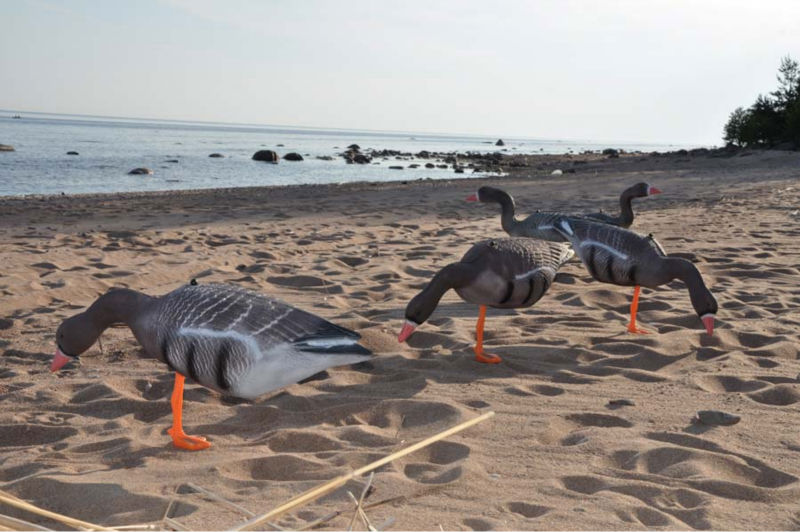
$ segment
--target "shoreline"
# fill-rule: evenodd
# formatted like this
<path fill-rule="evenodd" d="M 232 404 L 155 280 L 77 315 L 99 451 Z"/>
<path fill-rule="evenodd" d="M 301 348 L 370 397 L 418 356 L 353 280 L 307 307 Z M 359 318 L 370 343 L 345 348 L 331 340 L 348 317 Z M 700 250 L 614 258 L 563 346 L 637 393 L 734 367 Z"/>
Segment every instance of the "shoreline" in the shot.
<path fill-rule="evenodd" d="M 137 198 L 159 198 L 167 196 L 191 196 L 212 194 L 227 195 L 271 191 L 281 192 L 304 191 L 312 189 L 352 190 L 390 188 L 432 183 L 451 185 L 472 180 L 497 181 L 513 181 L 519 179 L 558 177 L 549 173 L 557 169 L 574 176 L 584 176 L 593 171 L 592 178 L 601 173 L 664 171 L 677 171 L 701 168 L 706 169 L 713 165 L 723 169 L 727 167 L 758 166 L 762 160 L 800 160 L 800 152 L 772 150 L 742 150 L 730 156 L 712 155 L 690 155 L 678 152 L 654 153 L 624 153 L 617 159 L 596 153 L 590 154 L 523 154 L 503 155 L 502 175 L 471 176 L 467 174 L 458 177 L 438 178 L 423 178 L 344 182 L 338 183 L 318 183 L 206 188 L 144 191 L 43 194 L 0 195 L 0 204 L 31 201 L 43 201 L 70 198 L 89 200 Z M 667 161 L 677 164 L 672 168 L 662 168 L 660 162 Z M 725 149 L 717 149 L 715 153 L 721 153 Z"/>

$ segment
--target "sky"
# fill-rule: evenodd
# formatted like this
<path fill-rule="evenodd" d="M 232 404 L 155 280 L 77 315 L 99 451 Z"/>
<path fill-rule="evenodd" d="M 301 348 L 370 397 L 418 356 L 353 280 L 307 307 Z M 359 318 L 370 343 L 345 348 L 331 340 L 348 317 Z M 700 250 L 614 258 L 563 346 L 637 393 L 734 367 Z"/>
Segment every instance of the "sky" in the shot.
<path fill-rule="evenodd" d="M 800 1 L 790 0 L 492 0 L 426 1 L 332 0 L 69 0 L 0 0 L 0 109 L 58 113 L 257 124 L 485 135 L 493 137 L 667 142 L 720 145 L 723 126 L 732 111 L 777 88 L 776 73 L 782 57 L 789 55 L 800 61 Z"/>

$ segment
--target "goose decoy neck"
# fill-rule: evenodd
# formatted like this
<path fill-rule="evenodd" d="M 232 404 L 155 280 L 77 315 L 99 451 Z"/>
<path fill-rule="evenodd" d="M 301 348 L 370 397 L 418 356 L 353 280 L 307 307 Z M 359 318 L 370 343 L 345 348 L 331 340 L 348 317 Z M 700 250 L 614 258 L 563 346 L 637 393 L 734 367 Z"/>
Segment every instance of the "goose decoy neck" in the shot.
<path fill-rule="evenodd" d="M 469 197 L 473 197 L 478 201 L 485 203 L 499 203 L 502 211 L 501 218 L 502 227 L 507 233 L 511 233 L 512 228 L 518 223 L 515 219 L 515 203 L 513 197 L 508 193 L 500 189 L 488 186 L 480 187 L 476 195 Z"/>
<path fill-rule="evenodd" d="M 85 311 L 75 315 L 63 321 L 56 332 L 57 352 L 50 370 L 55 371 L 72 359 L 77 357 L 91 347 L 103 331 L 113 324 L 122 323 L 131 326 L 142 311 L 154 298 L 133 290 L 125 289 L 113 289 L 100 297 Z M 57 365 L 57 360 L 62 363 Z"/>
<path fill-rule="evenodd" d="M 714 320 L 718 309 L 718 305 L 716 299 L 707 287 L 700 273 L 691 261 L 685 259 L 668 257 L 664 259 L 675 278 L 679 279 L 685 283 L 688 289 L 692 305 L 696 312 L 703 322 L 706 329 L 709 335 L 713 335 Z"/>
<path fill-rule="evenodd" d="M 454 263 L 445 267 L 436 274 L 426 287 L 409 302 L 405 311 L 405 317 L 406 321 L 398 337 L 398 341 L 402 343 L 412 334 L 415 329 L 429 318 L 446 292 L 451 289 L 466 286 L 472 277 L 469 266 L 462 263 Z"/>
<path fill-rule="evenodd" d="M 634 198 L 645 197 L 652 194 L 660 194 L 660 190 L 644 182 L 640 182 L 624 190 L 620 196 L 620 225 L 623 227 L 630 227 L 634 219 L 634 215 L 631 203 Z"/>

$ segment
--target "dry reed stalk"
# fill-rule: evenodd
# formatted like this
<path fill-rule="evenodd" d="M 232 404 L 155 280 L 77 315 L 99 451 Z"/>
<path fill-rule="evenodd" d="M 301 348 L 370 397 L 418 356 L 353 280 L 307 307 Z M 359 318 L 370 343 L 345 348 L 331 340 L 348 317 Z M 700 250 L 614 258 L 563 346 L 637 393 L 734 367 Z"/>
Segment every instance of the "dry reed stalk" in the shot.
<path fill-rule="evenodd" d="M 115 530 L 120 531 L 126 531 L 133 530 L 131 531 L 144 530 L 157 530 L 156 526 L 151 523 L 147 524 L 123 525 L 110 527 Z"/>
<path fill-rule="evenodd" d="M 47 531 L 51 529 L 22 520 L 5 515 L 0 514 L 0 530 L 34 531 Z"/>
<path fill-rule="evenodd" d="M 359 516 L 366 527 L 370 531 L 375 532 L 375 529 L 372 525 L 363 509 L 358 504 L 358 500 L 348 489 L 347 494 L 351 500 L 356 506 L 356 512 L 354 516 Z M 352 526 L 351 528 L 348 530 L 352 530 Z"/>
<path fill-rule="evenodd" d="M 3 491 L 0 491 L 0 501 L 14 507 L 28 511 L 37 515 L 51 519 L 65 524 L 75 528 L 89 530 L 102 530 L 107 531 L 113 529 L 90 523 L 76 519 L 57 513 L 42 509 L 36 506 Z"/>
<path fill-rule="evenodd" d="M 317 487 L 307 491 L 291 499 L 285 503 L 262 515 L 248 521 L 233 530 L 237 531 L 254 529 L 268 521 L 272 520 L 291 510 L 308 503 L 342 486 L 349 480 L 374 470 L 385 464 L 409 454 L 456 433 L 466 429 L 495 415 L 493 410 L 482 415 L 450 428 L 426 439 L 364 466 L 352 472 L 333 479 Z"/>
<path fill-rule="evenodd" d="M 362 509 L 362 504 L 365 496 L 368 490 L 371 485 L 374 478 L 374 471 L 372 471 L 366 484 L 362 492 L 360 498 L 356 502 L 356 508 L 352 518 L 348 527 L 348 531 L 352 531 L 352 527 L 353 527 L 358 516 L 361 515 L 369 529 L 370 525 L 368 520 Z M 354 496 L 348 491 L 348 492 L 352 498 Z"/>

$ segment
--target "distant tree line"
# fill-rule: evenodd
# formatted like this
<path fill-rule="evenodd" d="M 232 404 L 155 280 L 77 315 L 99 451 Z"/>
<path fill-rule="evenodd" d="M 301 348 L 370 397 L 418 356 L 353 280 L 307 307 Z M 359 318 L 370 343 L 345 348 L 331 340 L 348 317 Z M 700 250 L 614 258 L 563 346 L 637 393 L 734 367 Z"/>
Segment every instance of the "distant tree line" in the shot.
<path fill-rule="evenodd" d="M 782 58 L 777 77 L 779 87 L 767 96 L 759 95 L 754 103 L 747 109 L 739 107 L 732 112 L 724 128 L 724 141 L 744 147 L 779 148 L 800 149 L 800 64 L 789 56 Z"/>

